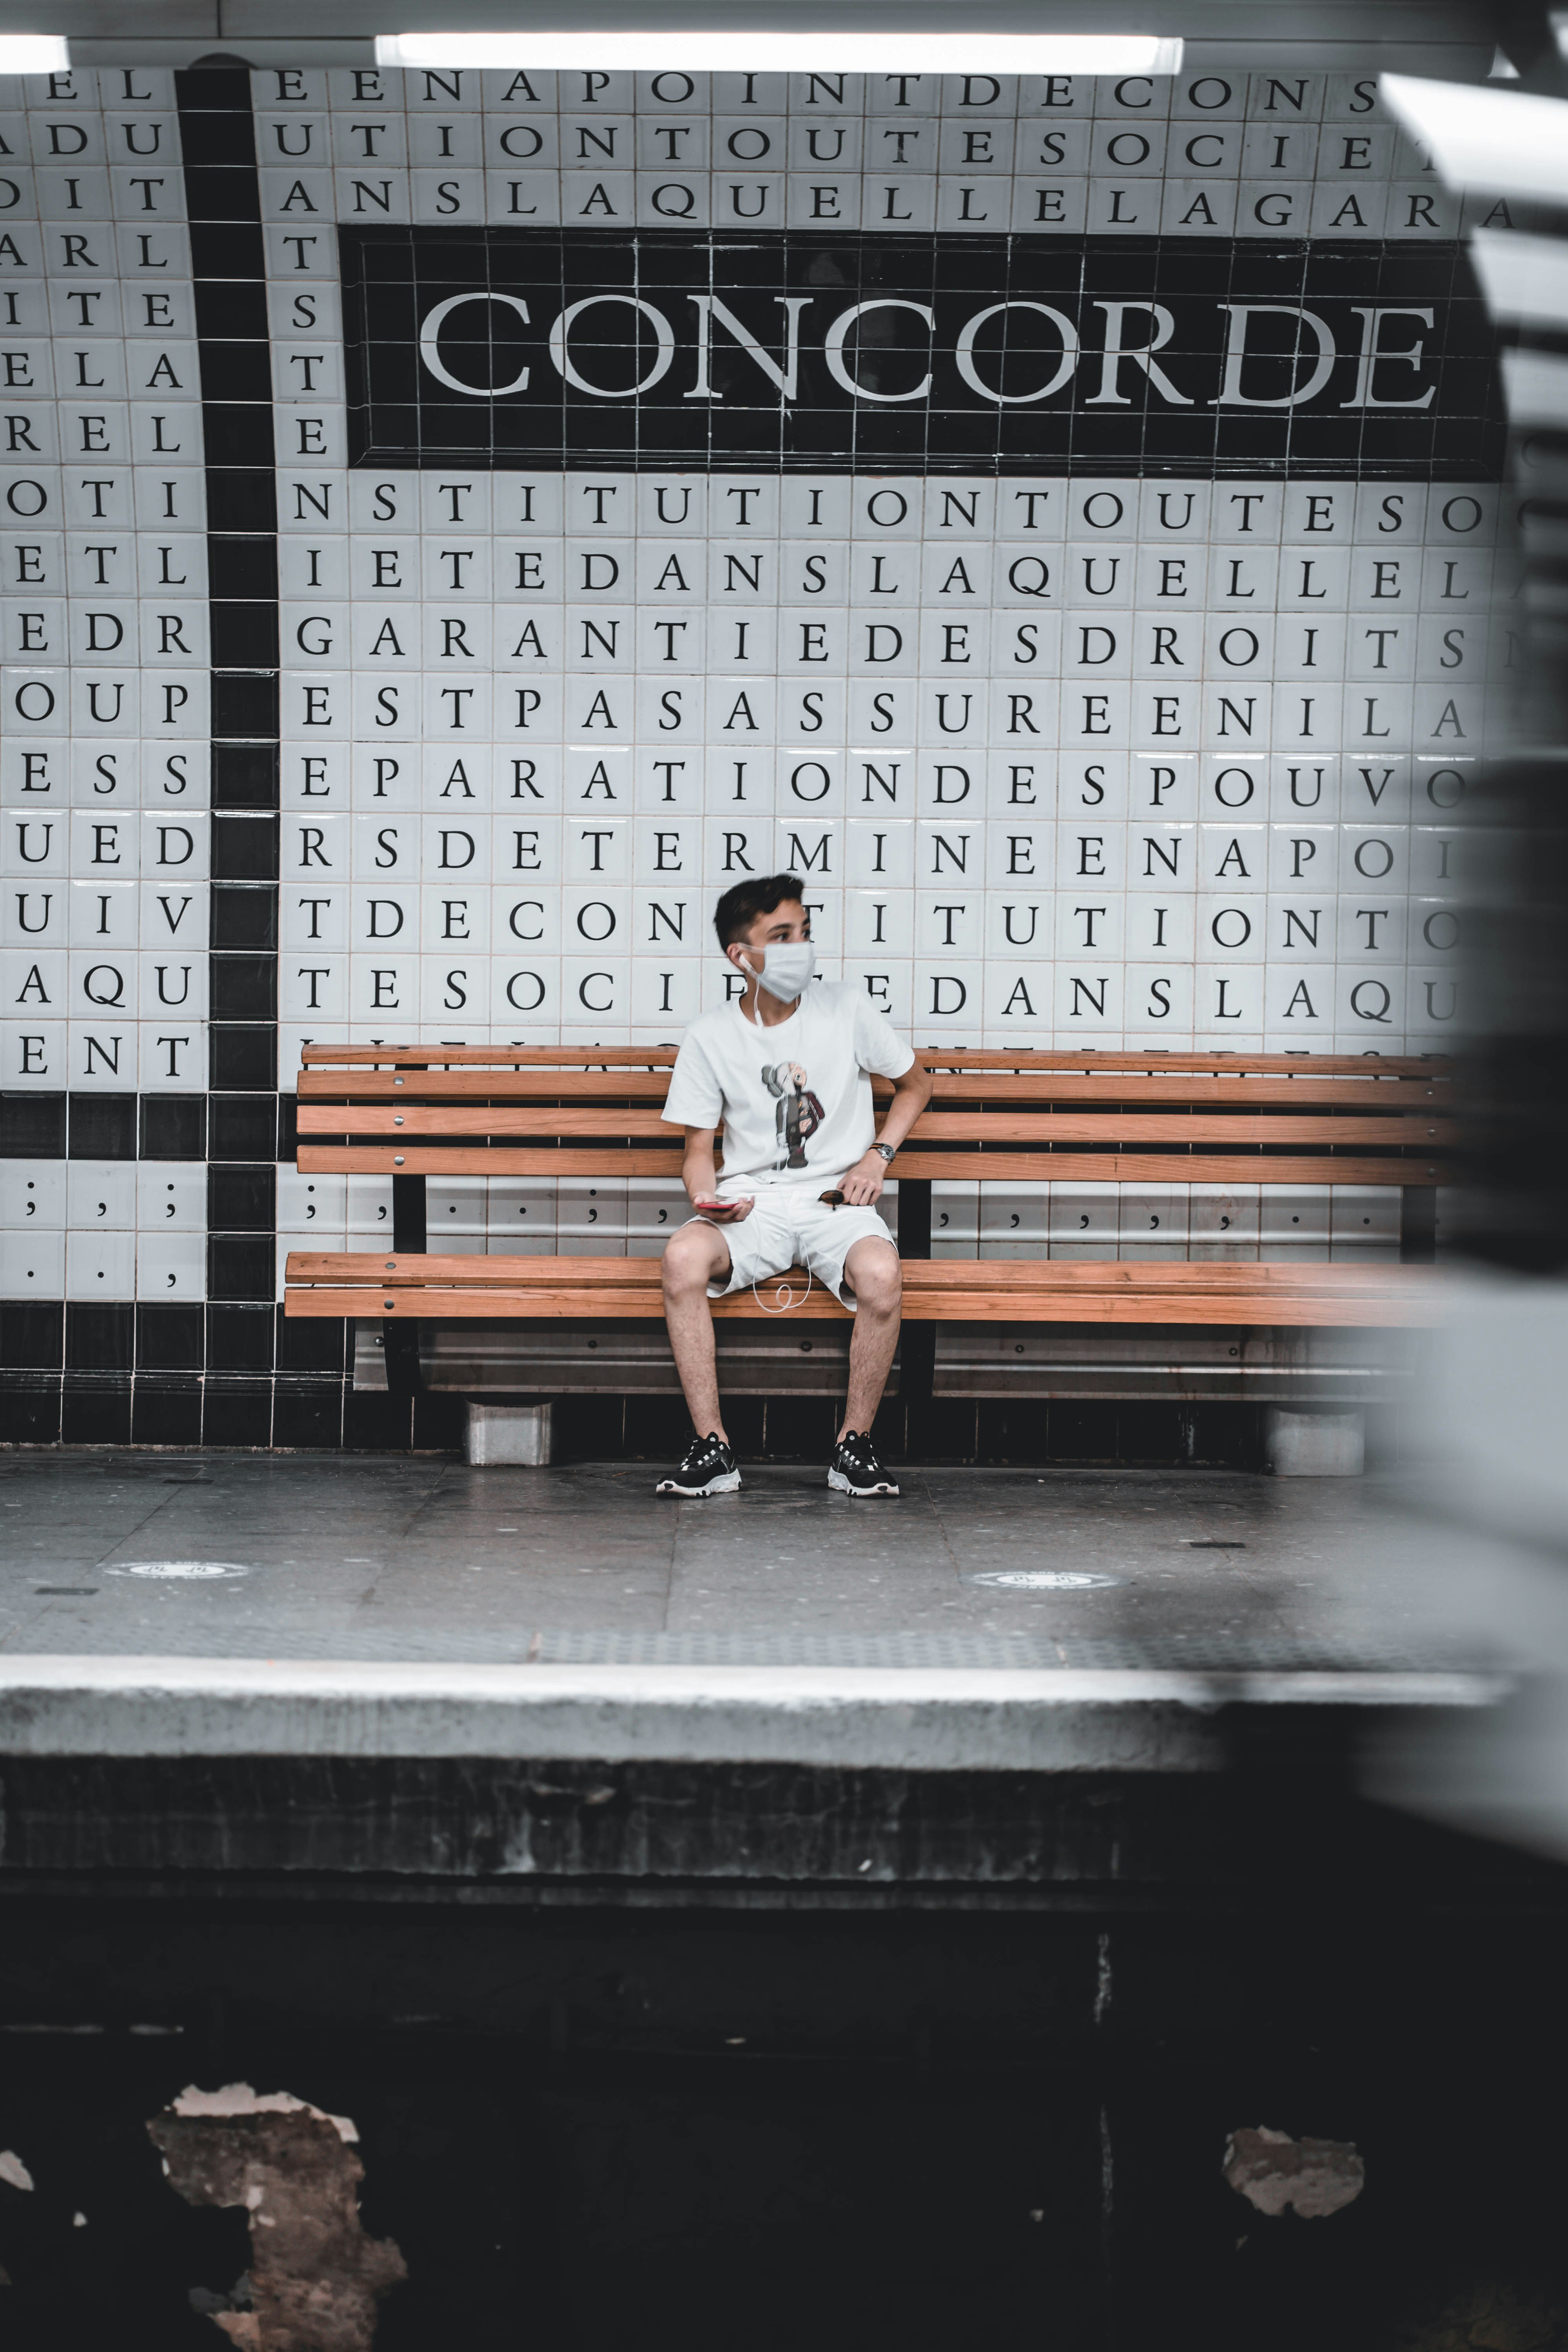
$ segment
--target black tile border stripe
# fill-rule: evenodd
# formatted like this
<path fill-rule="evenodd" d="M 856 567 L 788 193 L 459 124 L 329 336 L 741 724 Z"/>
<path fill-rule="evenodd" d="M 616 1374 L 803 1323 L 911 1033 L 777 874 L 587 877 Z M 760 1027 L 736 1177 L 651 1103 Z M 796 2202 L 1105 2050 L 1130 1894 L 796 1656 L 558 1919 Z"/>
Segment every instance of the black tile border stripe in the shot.
<path fill-rule="evenodd" d="M 212 709 L 212 921 L 209 953 L 207 1360 L 253 1358 L 271 1374 L 279 1118 L 277 1055 L 279 610 L 270 343 L 249 79 L 243 71 L 180 72 L 175 78 L 190 224 L 205 436 Z M 256 1328 L 247 1347 L 240 1329 L 253 1320 Z"/>

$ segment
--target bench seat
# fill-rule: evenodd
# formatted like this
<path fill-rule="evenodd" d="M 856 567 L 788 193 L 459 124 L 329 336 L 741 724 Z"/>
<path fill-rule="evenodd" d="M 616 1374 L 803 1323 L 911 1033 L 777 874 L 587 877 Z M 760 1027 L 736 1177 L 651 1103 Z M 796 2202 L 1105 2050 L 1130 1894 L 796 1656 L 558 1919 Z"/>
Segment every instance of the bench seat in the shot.
<path fill-rule="evenodd" d="M 1333 1328 L 1430 1325 L 1438 1318 L 1433 1270 L 1391 1265 L 955 1260 L 905 1260 L 903 1311 L 906 1321 L 1270 1325 Z M 393 1319 L 661 1319 L 660 1262 L 650 1258 L 347 1254 L 291 1252 L 287 1262 L 288 1307 L 292 1316 Z M 847 1321 L 847 1311 L 799 1268 L 712 1303 L 716 1318 L 727 1319 L 778 1316 Z"/>

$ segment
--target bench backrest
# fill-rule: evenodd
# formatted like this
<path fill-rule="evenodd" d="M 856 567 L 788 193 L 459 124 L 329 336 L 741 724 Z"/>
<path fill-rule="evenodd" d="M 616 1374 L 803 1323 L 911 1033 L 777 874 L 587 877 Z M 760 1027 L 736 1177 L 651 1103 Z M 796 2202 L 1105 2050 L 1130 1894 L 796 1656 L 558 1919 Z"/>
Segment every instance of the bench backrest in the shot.
<path fill-rule="evenodd" d="M 1267 1055 L 924 1051 L 934 1095 L 896 1163 L 900 1186 L 957 1181 L 1434 1187 L 1448 1176 L 1442 1149 L 1454 1141 L 1449 1070 L 1436 1059 Z M 660 1118 L 675 1049 L 309 1045 L 300 1080 L 298 1165 L 302 1172 L 428 1176 L 626 1177 L 679 1179 L 682 1135 Z"/>

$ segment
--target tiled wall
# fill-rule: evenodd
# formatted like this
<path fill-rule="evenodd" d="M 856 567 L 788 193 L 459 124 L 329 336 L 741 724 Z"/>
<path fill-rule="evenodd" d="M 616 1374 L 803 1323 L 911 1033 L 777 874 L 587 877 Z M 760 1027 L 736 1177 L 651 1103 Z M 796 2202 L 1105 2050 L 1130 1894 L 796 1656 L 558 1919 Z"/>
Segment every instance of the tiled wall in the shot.
<path fill-rule="evenodd" d="M 23 1432 L 106 1435 L 137 1432 L 278 1443 L 330 1425 L 338 1338 L 275 1322 L 276 1259 L 305 1233 L 350 1241 L 386 1230 L 384 1188 L 294 1174 L 286 1113 L 302 1039 L 665 1043 L 731 983 L 709 941 L 713 897 L 744 872 L 801 871 L 826 971 L 855 979 L 921 1043 L 1422 1053 L 1455 1034 L 1460 810 L 1508 650 L 1490 351 L 1458 243 L 1467 222 L 1359 79 L 1288 75 L 1128 81 L 411 74 L 270 69 L 250 77 L 118 70 L 0 86 L 0 884 L 1 1370 Z M 1122 1253 L 1394 1248 L 1389 1203 L 1373 1197 L 1121 1196 L 1064 1189 L 937 1202 L 937 1248 Z M 658 1246 L 658 1206 L 454 1189 L 429 1222 L 462 1246 Z"/>

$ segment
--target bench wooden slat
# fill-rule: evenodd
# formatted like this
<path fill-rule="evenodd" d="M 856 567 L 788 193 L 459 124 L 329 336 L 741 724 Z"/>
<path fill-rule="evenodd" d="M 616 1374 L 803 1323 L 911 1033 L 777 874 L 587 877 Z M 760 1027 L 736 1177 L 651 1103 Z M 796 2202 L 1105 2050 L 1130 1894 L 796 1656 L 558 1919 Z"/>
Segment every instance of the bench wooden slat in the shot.
<path fill-rule="evenodd" d="M 975 1079 L 939 1071 L 933 1079 L 933 1100 L 1125 1108 L 1148 1102 L 1235 1110 L 1273 1108 L 1298 1115 L 1341 1107 L 1364 1112 L 1440 1108 L 1452 1095 L 1447 1079 L 1288 1078 L 1131 1072 L 1110 1086 L 1080 1073 L 1043 1078 L 1007 1073 Z M 300 1104 L 465 1103 L 663 1104 L 668 1081 L 662 1071 L 632 1071 L 611 1075 L 576 1071 L 410 1071 L 402 1078 L 383 1070 L 347 1079 L 341 1074 L 311 1070 L 301 1074 Z M 873 1096 L 881 1102 L 891 1097 L 891 1082 L 873 1079 Z"/>
<path fill-rule="evenodd" d="M 359 1173 L 389 1175 L 562 1178 L 654 1178 L 679 1184 L 681 1156 L 679 1144 L 659 1149 L 627 1148 L 617 1151 L 600 1146 L 540 1148 L 408 1146 L 342 1146 L 300 1143 L 296 1160 L 301 1173 Z"/>
<path fill-rule="evenodd" d="M 1003 1111 L 923 1112 L 910 1129 L 910 1143 L 952 1142 L 963 1145 L 1145 1142 L 1228 1144 L 1381 1144 L 1415 1147 L 1457 1139 L 1458 1127 L 1435 1116 L 1404 1119 L 1348 1113 L 1331 1118 L 1241 1111 L 1213 1117 L 1109 1110 L 1098 1113 Z M 401 1132 L 405 1137 L 458 1135 L 670 1138 L 670 1125 L 655 1113 L 595 1107 L 552 1108 L 493 1104 L 467 1111 L 411 1101 L 403 1106 L 305 1104 L 299 1108 L 300 1135 L 349 1131 L 368 1136 Z"/>
<path fill-rule="evenodd" d="M 910 1181 L 1247 1185 L 1430 1187 L 1451 1181 L 1452 1171 L 1441 1160 L 1197 1153 L 1017 1153 L 999 1150 L 981 1154 L 905 1151 L 895 1163 L 894 1177 Z M 540 1149 L 310 1145 L 301 1142 L 297 1158 L 300 1172 L 441 1176 L 526 1176 L 538 1179 L 651 1177 L 677 1184 L 680 1181 L 680 1151 Z"/>
<path fill-rule="evenodd" d="M 1437 1297 L 1415 1288 L 1406 1291 L 1237 1293 L 1034 1290 L 1003 1295 L 988 1285 L 966 1292 L 905 1290 L 904 1320 L 984 1323 L 1087 1323 L 1176 1326 L 1357 1328 L 1435 1325 L 1442 1316 Z M 289 1318 L 370 1318 L 384 1321 L 545 1320 L 663 1320 L 662 1299 L 646 1288 L 584 1294 L 579 1289 L 403 1291 L 321 1287 L 289 1290 L 285 1312 Z M 771 1303 L 760 1305 L 750 1290 L 712 1303 L 716 1318 L 744 1320 L 778 1313 Z M 788 1311 L 805 1320 L 845 1318 L 847 1311 L 814 1283 L 806 1297 Z M 758 1286 L 767 1301 L 773 1277 Z"/>
<path fill-rule="evenodd" d="M 1234 1071 L 1376 1076 L 1447 1076 L 1451 1066 L 1442 1057 L 1266 1054 L 1226 1051 L 1202 1053 L 1027 1049 L 1010 1050 L 952 1048 L 930 1044 L 914 1049 L 932 1069 L 1024 1072 L 1153 1070 L 1230 1073 Z M 650 1068 L 673 1066 L 675 1046 L 575 1047 L 342 1045 L 312 1041 L 302 1048 L 302 1063 L 310 1069 L 337 1064 L 352 1067 L 452 1066 L 540 1066 L 562 1069 Z"/>
<path fill-rule="evenodd" d="M 679 1135 L 652 1109 L 620 1109 L 597 1106 L 574 1106 L 565 1110 L 547 1106 L 493 1105 L 468 1113 L 410 1101 L 404 1109 L 379 1104 L 337 1106 L 301 1102 L 298 1113 L 298 1131 L 302 1135 L 353 1131 L 366 1135 L 401 1132 L 409 1137 L 482 1133 L 496 1136 L 604 1137 L 669 1139 Z"/>
<path fill-rule="evenodd" d="M 1047 1288 L 1074 1291 L 1110 1286 L 1131 1291 L 1245 1293 L 1250 1290 L 1364 1291 L 1384 1288 L 1392 1294 L 1436 1278 L 1432 1269 L 1324 1261 L 978 1260 L 904 1260 L 905 1287 L 932 1293 L 972 1288 L 977 1280 L 1004 1292 Z M 306 1283 L 350 1281 L 395 1288 L 421 1285 L 580 1287 L 584 1290 L 662 1287 L 659 1258 L 596 1255 L 546 1257 L 508 1254 L 384 1252 L 290 1251 L 287 1262 L 288 1279 Z M 777 1278 L 805 1282 L 803 1268 Z"/>
<path fill-rule="evenodd" d="M 570 1103 L 587 1101 L 665 1101 L 670 1078 L 666 1070 L 629 1070 L 608 1074 L 602 1072 L 529 1070 L 410 1071 L 403 1077 L 380 1070 L 346 1077 L 341 1073 L 303 1070 L 298 1090 L 300 1102 L 340 1099 L 366 1103 L 414 1099 L 461 1102 L 545 1100 Z"/>
<path fill-rule="evenodd" d="M 1044 1112 L 922 1112 L 910 1133 L 914 1139 L 988 1142 L 1106 1141 L 1114 1136 L 1144 1142 L 1346 1144 L 1351 1143 L 1414 1144 L 1458 1140 L 1459 1124 L 1437 1112 L 1387 1116 L 1357 1108 L 1328 1115 L 1309 1108 L 1298 1113 L 1238 1108 L 1222 1111 L 1152 1112 L 1118 1108 L 1091 1112 L 1064 1109 Z"/>
<path fill-rule="evenodd" d="M 311 1042 L 303 1046 L 300 1058 L 307 1068 L 339 1063 L 355 1068 L 369 1066 L 475 1065 L 491 1063 L 500 1066 L 538 1066 L 565 1069 L 672 1067 L 676 1058 L 676 1046 L 556 1048 L 521 1045 L 509 1047 L 427 1045 L 337 1045 Z"/>
<path fill-rule="evenodd" d="M 1000 1302 L 994 1292 L 980 1290 L 936 1300 L 904 1297 L 903 1313 L 906 1322 L 1055 1323 L 1239 1328 L 1415 1328 L 1436 1325 L 1442 1317 L 1435 1302 L 1381 1294 L 1367 1299 L 1299 1297 L 1287 1303 L 1258 1296 L 1229 1300 L 1210 1293 L 1176 1301 L 1159 1294 L 1086 1294 L 1076 1301 L 1060 1295 Z M 289 1292 L 285 1314 L 289 1319 L 471 1320 L 573 1320 L 585 1317 L 581 1296 L 574 1293 L 431 1295 L 388 1308 L 378 1292 L 320 1289 Z M 642 1293 L 607 1299 L 598 1312 L 616 1319 L 661 1320 L 663 1310 Z M 806 1320 L 847 1318 L 846 1311 L 814 1285 L 809 1299 L 791 1311 Z M 713 1301 L 713 1313 L 721 1319 L 749 1319 L 777 1311 L 757 1307 L 748 1291 L 742 1298 Z"/>
<path fill-rule="evenodd" d="M 1160 1143 L 1220 1146 L 1390 1146 L 1418 1150 L 1458 1141 L 1459 1124 L 1437 1115 L 1405 1118 L 1345 1114 L 1300 1117 L 1273 1113 L 1174 1114 L 1109 1111 L 1101 1113 L 923 1113 L 910 1130 L 910 1144 L 946 1142 L 973 1146 Z M 664 1122 L 646 1126 L 639 1115 L 574 1111 L 533 1112 L 525 1127 L 510 1124 L 513 1114 L 468 1113 L 426 1109 L 411 1103 L 402 1116 L 403 1134 L 468 1136 L 477 1132 L 622 1135 L 644 1139 L 663 1131 L 664 1139 L 680 1150 L 679 1133 Z M 368 1106 L 311 1107 L 300 1118 L 300 1133 L 395 1131 L 399 1113 Z"/>

